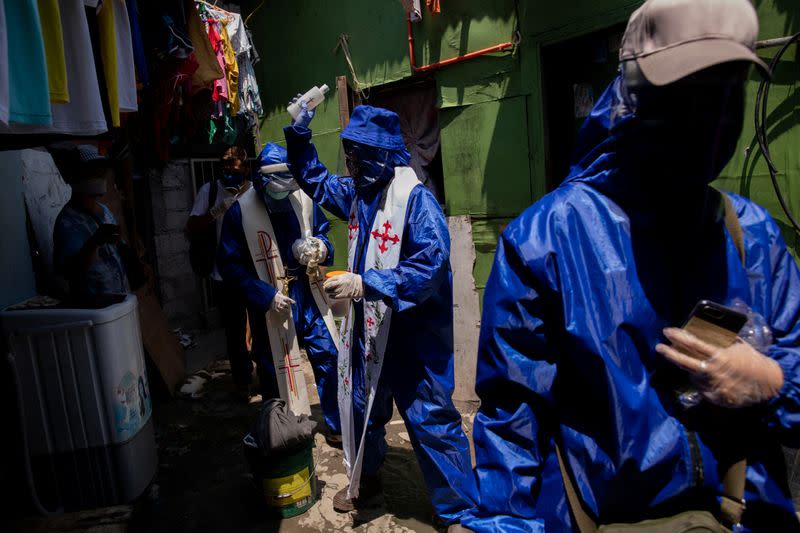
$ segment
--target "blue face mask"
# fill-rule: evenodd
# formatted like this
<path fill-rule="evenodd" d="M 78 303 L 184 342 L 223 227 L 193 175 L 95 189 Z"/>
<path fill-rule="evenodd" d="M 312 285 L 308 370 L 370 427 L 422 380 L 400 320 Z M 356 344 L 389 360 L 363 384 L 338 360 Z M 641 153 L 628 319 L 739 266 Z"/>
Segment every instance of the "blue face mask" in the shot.
<path fill-rule="evenodd" d="M 293 176 L 288 171 L 284 173 L 276 173 L 264 174 L 258 173 L 254 179 L 256 189 L 266 198 L 270 198 L 274 200 L 282 200 L 288 197 L 293 191 L 298 189 L 299 187 L 294 180 Z"/>
<path fill-rule="evenodd" d="M 229 172 L 224 172 L 222 178 L 222 182 L 224 187 L 237 187 L 241 186 L 245 178 L 244 174 L 233 173 Z"/>
<path fill-rule="evenodd" d="M 395 166 L 391 151 L 379 148 L 375 148 L 357 143 L 348 142 L 344 144 L 347 168 L 354 181 L 356 188 L 361 189 L 367 189 L 374 185 L 388 182 L 394 174 Z"/>

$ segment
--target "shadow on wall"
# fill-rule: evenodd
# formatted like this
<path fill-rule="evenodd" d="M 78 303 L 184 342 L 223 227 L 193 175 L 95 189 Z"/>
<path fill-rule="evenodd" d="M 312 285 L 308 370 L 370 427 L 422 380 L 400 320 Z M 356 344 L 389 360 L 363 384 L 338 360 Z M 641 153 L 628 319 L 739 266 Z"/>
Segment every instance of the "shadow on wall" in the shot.
<path fill-rule="evenodd" d="M 458 215 L 469 214 L 475 216 L 514 217 L 531 204 L 531 195 L 528 159 L 528 141 L 525 96 L 501 99 L 458 108 L 448 108 L 441 111 L 440 125 L 443 132 L 442 149 L 448 215 Z"/>

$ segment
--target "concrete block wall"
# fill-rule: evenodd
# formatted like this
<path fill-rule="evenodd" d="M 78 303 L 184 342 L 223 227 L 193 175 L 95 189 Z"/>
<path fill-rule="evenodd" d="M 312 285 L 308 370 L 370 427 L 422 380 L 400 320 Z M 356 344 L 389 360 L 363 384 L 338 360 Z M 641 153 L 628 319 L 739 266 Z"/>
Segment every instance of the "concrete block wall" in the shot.
<path fill-rule="evenodd" d="M 151 169 L 149 176 L 155 233 L 154 237 L 163 310 L 173 327 L 193 329 L 207 326 L 203 308 L 202 286 L 192 271 L 189 262 L 189 243 L 184 234 L 184 228 L 193 204 L 194 195 L 189 160 L 168 161 L 162 169 Z"/>

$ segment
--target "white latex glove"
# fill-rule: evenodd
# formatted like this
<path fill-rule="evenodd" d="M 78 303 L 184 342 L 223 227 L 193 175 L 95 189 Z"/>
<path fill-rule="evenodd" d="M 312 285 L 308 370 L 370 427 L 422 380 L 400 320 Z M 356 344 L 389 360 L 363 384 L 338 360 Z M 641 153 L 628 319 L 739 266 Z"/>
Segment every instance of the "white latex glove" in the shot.
<path fill-rule="evenodd" d="M 237 200 L 239 196 L 233 196 L 231 197 L 227 197 L 208 212 L 216 219 L 224 215 L 227 211 Z"/>
<path fill-rule="evenodd" d="M 301 265 L 307 265 L 312 262 L 319 264 L 325 261 L 327 257 L 328 251 L 324 243 L 321 239 L 314 237 L 305 237 L 307 238 L 297 240 L 293 243 L 292 250 L 294 256 Z"/>
<path fill-rule="evenodd" d="M 315 109 L 308 110 L 308 102 L 302 99 L 302 94 L 298 93 L 295 97 L 290 100 L 289 105 L 297 103 L 300 106 L 301 110 L 296 119 L 292 123 L 293 126 L 301 126 L 307 128 L 315 115 Z"/>
<path fill-rule="evenodd" d="M 362 278 L 359 274 L 347 273 L 332 277 L 325 282 L 323 287 L 328 295 L 335 299 L 358 299 L 362 297 L 364 292 Z"/>
<path fill-rule="evenodd" d="M 676 328 L 665 328 L 664 333 L 673 346 L 661 344 L 656 346 L 656 351 L 673 363 L 689 372 L 692 382 L 706 399 L 716 405 L 726 407 L 743 407 L 765 402 L 776 396 L 783 385 L 784 379 L 782 370 L 776 361 L 762 354 L 740 339 L 728 348 L 721 348 L 708 344 L 689 332 Z"/>
<path fill-rule="evenodd" d="M 283 295 L 281 292 L 277 292 L 274 297 L 270 306 L 270 310 L 283 315 L 291 312 L 291 305 L 297 303 L 289 297 Z"/>

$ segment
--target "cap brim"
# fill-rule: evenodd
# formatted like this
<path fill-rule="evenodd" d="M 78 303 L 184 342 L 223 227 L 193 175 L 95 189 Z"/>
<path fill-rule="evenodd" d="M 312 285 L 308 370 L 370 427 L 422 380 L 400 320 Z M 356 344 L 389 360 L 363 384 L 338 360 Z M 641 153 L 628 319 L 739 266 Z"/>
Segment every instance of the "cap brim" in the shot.
<path fill-rule="evenodd" d="M 662 86 L 672 83 L 706 68 L 733 61 L 744 61 L 752 63 L 761 70 L 765 77 L 771 78 L 769 67 L 749 48 L 735 41 L 719 39 L 704 39 L 685 43 L 644 56 L 636 58 L 637 63 L 646 79 L 655 86 Z"/>

